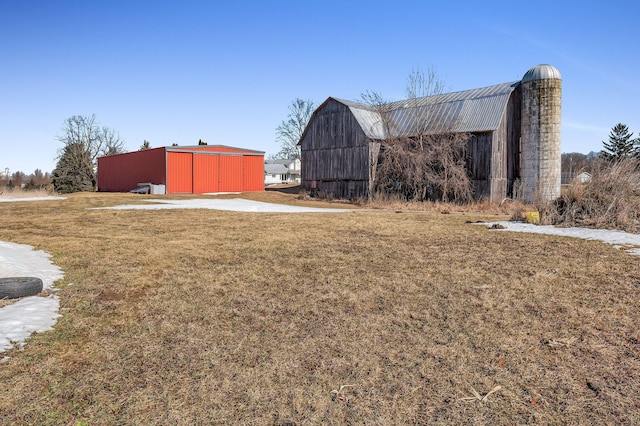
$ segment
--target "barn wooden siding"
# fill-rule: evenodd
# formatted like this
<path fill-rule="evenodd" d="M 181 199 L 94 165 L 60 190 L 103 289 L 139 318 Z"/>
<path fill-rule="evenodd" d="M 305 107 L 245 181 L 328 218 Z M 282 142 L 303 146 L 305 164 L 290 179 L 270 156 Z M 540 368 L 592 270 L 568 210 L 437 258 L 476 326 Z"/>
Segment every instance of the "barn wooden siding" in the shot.
<path fill-rule="evenodd" d="M 499 126 L 495 131 L 490 132 L 472 133 L 467 145 L 468 150 L 467 157 L 467 164 L 470 177 L 473 182 L 475 199 L 485 198 L 492 202 L 501 202 L 504 198 L 513 196 L 513 186 L 515 181 L 520 175 L 519 161 L 520 157 L 520 118 L 521 114 L 520 103 L 520 90 L 515 90 L 509 100 Z"/>
<path fill-rule="evenodd" d="M 348 198 L 367 197 L 369 189 L 370 159 L 369 142 L 359 124 L 348 107 L 332 99 L 317 113 L 307 129 L 301 142 L 302 180 L 302 185 L 305 190 L 323 192 L 339 198 Z"/>
<path fill-rule="evenodd" d="M 347 106 L 335 100 L 331 99 L 315 116 L 309 125 L 301 142 L 302 176 L 302 185 L 305 190 L 323 192 L 338 198 L 350 199 L 369 196 L 375 175 L 375 167 L 379 160 L 380 142 L 368 140 L 358 122 Z M 467 164 L 476 199 L 489 198 L 493 201 L 501 201 L 507 194 L 507 130 L 509 121 L 505 112 L 499 129 L 493 132 L 481 132 L 471 133 L 467 145 Z"/>
<path fill-rule="evenodd" d="M 491 173 L 489 177 L 489 191 L 486 195 L 490 202 L 499 202 L 506 197 L 507 181 L 507 124 L 508 120 L 505 112 L 499 126 L 493 133 L 492 143 L 490 147 L 491 151 Z"/>

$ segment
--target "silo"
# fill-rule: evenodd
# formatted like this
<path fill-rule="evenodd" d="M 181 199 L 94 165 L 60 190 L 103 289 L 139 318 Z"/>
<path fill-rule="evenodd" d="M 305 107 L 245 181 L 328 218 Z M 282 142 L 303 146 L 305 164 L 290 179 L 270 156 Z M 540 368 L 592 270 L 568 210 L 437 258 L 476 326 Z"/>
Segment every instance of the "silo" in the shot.
<path fill-rule="evenodd" d="M 527 71 L 520 83 L 522 98 L 521 125 L 521 177 L 524 201 L 530 203 L 539 200 L 550 200 L 560 196 L 561 184 L 561 95 L 562 82 L 560 73 L 554 66 L 543 64 L 534 67 Z"/>

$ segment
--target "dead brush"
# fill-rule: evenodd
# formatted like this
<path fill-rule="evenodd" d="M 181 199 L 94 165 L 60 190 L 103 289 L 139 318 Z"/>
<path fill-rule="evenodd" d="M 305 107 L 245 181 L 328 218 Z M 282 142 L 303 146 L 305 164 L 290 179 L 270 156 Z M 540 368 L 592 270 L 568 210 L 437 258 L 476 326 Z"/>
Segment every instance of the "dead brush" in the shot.
<path fill-rule="evenodd" d="M 500 204 L 500 208 L 503 213 L 509 215 L 511 221 L 515 221 L 524 222 L 526 219 L 526 215 L 525 215 L 527 211 L 536 210 L 536 207 L 522 203 L 521 201 L 509 199 L 504 199 Z"/>
<path fill-rule="evenodd" d="M 640 232 L 640 160 L 629 159 L 612 164 L 602 164 L 594 170 L 590 181 L 583 183 L 575 181 L 566 189 L 558 199 L 540 205 L 541 223 L 566 226 L 579 226 L 622 230 L 635 233 Z"/>

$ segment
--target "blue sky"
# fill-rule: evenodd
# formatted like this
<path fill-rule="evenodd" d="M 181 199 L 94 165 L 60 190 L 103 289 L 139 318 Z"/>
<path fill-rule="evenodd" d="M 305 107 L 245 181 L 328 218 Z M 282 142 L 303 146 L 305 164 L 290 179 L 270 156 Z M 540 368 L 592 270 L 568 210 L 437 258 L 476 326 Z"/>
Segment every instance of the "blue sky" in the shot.
<path fill-rule="evenodd" d="M 198 140 L 265 151 L 270 154 L 278 151 L 274 130 L 288 113 L 288 105 L 296 96 L 320 104 L 329 96 L 358 101 L 365 90 L 379 91 L 387 100 L 404 99 L 407 76 L 415 68 L 435 67 L 449 92 L 519 80 L 530 67 L 547 62 L 559 69 L 563 77 L 562 152 L 599 151 L 611 128 L 619 122 L 627 124 L 636 137 L 640 131 L 640 73 L 639 36 L 640 3 L 636 1 L 465 2 L 459 1 L 224 1 L 0 1 L 0 169 L 30 173 L 37 168 L 50 172 L 55 166 L 63 120 L 73 115 L 96 115 L 100 125 L 115 129 L 126 142 L 126 150 L 137 150 L 146 138 L 153 147 L 177 144 L 194 146 Z"/>

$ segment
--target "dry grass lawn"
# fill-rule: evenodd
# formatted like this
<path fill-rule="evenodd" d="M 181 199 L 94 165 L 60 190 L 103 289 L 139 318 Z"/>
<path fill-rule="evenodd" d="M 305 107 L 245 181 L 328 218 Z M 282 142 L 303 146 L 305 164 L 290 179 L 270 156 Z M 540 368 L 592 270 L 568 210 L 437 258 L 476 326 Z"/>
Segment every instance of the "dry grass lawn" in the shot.
<path fill-rule="evenodd" d="M 508 217 L 490 212 L 425 212 L 357 208 L 354 213 L 274 214 L 239 213 L 209 210 L 118 211 L 86 208 L 144 201 L 145 196 L 122 194 L 77 194 L 64 201 L 0 203 L 0 240 L 29 244 L 50 253 L 66 275 L 58 284 L 63 316 L 52 331 L 34 336 L 23 350 L 9 351 L 10 359 L 0 367 L 0 424 L 56 425 L 157 424 L 193 425 L 440 424 L 640 424 L 640 259 L 601 243 L 567 238 L 493 231 L 465 222 Z M 245 195 L 256 199 L 305 205 L 328 205 L 300 200 L 294 195 L 271 192 Z"/>

